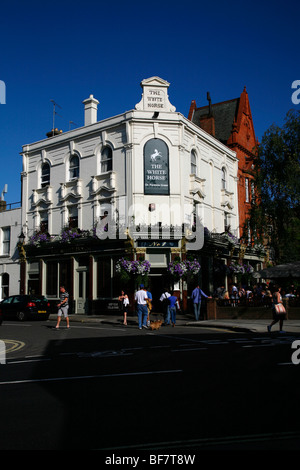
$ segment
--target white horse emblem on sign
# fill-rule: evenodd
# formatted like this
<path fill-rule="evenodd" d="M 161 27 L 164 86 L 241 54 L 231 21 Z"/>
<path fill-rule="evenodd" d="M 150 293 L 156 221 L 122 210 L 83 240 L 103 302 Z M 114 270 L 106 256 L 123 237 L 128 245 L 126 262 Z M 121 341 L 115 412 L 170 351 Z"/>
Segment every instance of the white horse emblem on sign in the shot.
<path fill-rule="evenodd" d="M 157 157 L 162 157 L 161 152 L 160 152 L 156 149 L 155 149 L 153 154 L 150 157 L 151 161 L 155 162 Z"/>

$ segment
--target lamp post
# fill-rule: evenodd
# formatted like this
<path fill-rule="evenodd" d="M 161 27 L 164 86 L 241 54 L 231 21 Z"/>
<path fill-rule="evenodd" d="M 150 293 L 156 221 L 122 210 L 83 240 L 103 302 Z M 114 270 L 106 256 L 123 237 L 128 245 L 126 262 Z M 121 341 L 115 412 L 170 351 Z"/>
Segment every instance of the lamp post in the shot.
<path fill-rule="evenodd" d="M 25 238 L 23 231 L 22 231 L 18 238 L 19 239 L 18 246 L 19 255 L 20 263 L 20 294 L 25 294 L 25 286 L 26 266 L 26 254 L 24 246 Z"/>

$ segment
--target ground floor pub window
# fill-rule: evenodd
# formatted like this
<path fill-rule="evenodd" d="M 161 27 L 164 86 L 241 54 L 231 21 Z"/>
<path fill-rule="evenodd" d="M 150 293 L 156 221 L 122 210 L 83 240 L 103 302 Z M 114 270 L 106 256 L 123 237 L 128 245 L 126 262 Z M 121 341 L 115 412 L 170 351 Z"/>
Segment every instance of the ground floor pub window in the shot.
<path fill-rule="evenodd" d="M 125 290 L 126 286 L 121 286 L 119 276 L 116 275 L 115 268 L 116 263 L 119 258 L 105 257 L 99 257 L 97 261 L 97 298 L 114 298 L 119 296 L 121 288 Z"/>
<path fill-rule="evenodd" d="M 0 300 L 2 300 L 9 296 L 9 274 L 5 273 L 3 274 L 2 275 L 0 280 L 1 284 L 1 296 Z"/>
<path fill-rule="evenodd" d="M 59 297 L 59 289 L 60 285 L 64 285 L 67 291 L 69 292 L 71 285 L 72 280 L 71 265 L 71 260 L 63 260 L 59 261 L 55 260 L 47 261 L 46 266 L 46 296 L 51 297 Z"/>

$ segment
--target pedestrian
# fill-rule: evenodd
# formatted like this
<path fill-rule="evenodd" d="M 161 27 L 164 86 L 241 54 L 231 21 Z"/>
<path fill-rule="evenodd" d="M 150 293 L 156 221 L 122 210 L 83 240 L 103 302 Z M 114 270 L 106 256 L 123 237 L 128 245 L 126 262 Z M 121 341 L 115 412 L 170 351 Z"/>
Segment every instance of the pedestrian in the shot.
<path fill-rule="evenodd" d="M 170 312 L 168 298 L 169 298 L 171 294 L 169 293 L 167 289 L 165 289 L 160 298 L 161 303 L 162 301 L 163 306 L 164 324 L 166 325 L 170 325 Z"/>
<path fill-rule="evenodd" d="M 151 325 L 150 324 L 150 314 L 152 310 L 152 295 L 148 287 L 147 292 L 147 308 L 148 312 L 147 321 L 147 326 Z"/>
<path fill-rule="evenodd" d="M 137 303 L 137 313 L 138 317 L 139 329 L 146 328 L 147 328 L 147 319 L 148 315 L 147 302 L 147 294 L 146 292 L 143 284 L 140 284 L 140 289 L 136 292 L 135 297 L 135 299 Z"/>
<path fill-rule="evenodd" d="M 223 300 L 224 299 L 224 295 L 226 291 L 224 284 L 221 285 L 221 286 L 217 288 L 215 294 L 219 300 Z"/>
<path fill-rule="evenodd" d="M 69 321 L 68 311 L 69 307 L 69 295 L 64 286 L 60 286 L 60 303 L 57 305 L 58 309 L 58 313 L 56 329 L 59 329 L 62 316 L 63 314 L 66 321 L 68 330 L 70 328 Z"/>
<path fill-rule="evenodd" d="M 172 326 L 174 327 L 176 323 L 176 308 L 180 309 L 178 298 L 174 295 L 174 291 L 173 294 L 168 297 L 169 307 L 169 308 L 171 319 Z"/>
<path fill-rule="evenodd" d="M 267 329 L 270 334 L 271 330 L 271 329 L 274 324 L 276 324 L 279 320 L 279 332 L 282 333 L 286 333 L 282 330 L 283 324 L 283 322 L 286 317 L 286 311 L 284 305 L 283 307 L 281 292 L 281 287 L 275 285 L 272 298 L 273 302 L 273 306 L 272 310 L 273 314 L 273 320 L 271 324 L 267 326 Z"/>
<path fill-rule="evenodd" d="M 198 284 L 197 287 L 192 291 L 191 298 L 193 302 L 193 304 L 195 319 L 197 321 L 199 321 L 200 318 L 201 302 L 202 297 L 209 298 L 211 298 L 211 296 L 207 296 L 200 288 Z"/>
<path fill-rule="evenodd" d="M 238 289 L 236 285 L 237 284 L 233 284 L 232 286 L 231 293 L 231 300 L 232 304 L 230 304 L 234 307 L 236 307 L 238 303 Z"/>
<path fill-rule="evenodd" d="M 127 317 L 129 305 L 129 299 L 127 294 L 123 291 L 121 291 L 121 294 L 118 299 L 119 300 L 120 308 L 123 314 L 123 324 L 127 326 Z"/>

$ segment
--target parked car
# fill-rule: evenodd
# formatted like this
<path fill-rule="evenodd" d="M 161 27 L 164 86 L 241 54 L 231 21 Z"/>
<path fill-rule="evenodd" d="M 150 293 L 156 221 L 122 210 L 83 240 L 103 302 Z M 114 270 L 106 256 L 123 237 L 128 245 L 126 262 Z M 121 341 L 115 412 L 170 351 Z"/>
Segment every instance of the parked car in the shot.
<path fill-rule="evenodd" d="M 29 295 L 17 295 L 13 296 L 9 296 L 0 302 L 0 317 L 4 320 L 7 318 L 16 318 L 21 321 L 32 318 L 47 320 L 49 317 L 51 309 L 50 308 L 50 304 L 47 299 L 43 296 Z"/>

